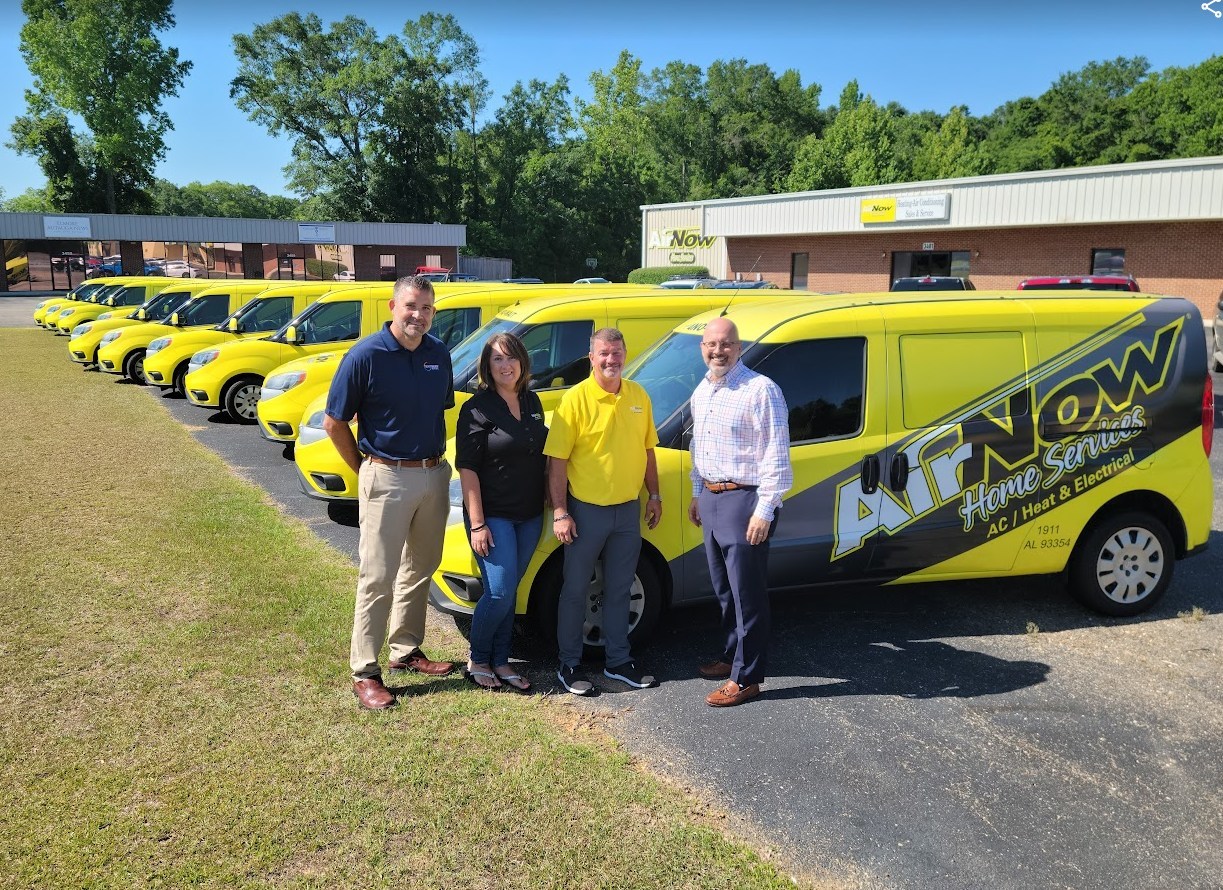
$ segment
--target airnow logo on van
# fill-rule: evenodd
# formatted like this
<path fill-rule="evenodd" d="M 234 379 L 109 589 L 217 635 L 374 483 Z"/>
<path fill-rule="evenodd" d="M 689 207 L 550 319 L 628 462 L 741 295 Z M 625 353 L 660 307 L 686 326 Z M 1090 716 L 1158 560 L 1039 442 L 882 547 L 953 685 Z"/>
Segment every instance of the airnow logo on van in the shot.
<path fill-rule="evenodd" d="M 699 227 L 682 228 L 655 230 L 650 232 L 649 241 L 649 247 L 653 249 L 673 249 L 682 248 L 687 249 L 708 248 L 712 246 L 716 240 L 716 236 L 703 236 Z"/>
<path fill-rule="evenodd" d="M 833 561 L 857 551 L 876 532 L 891 535 L 939 511 L 955 508 L 964 536 L 962 552 L 1077 497 L 1131 467 L 1185 431 L 1159 429 L 1150 423 L 1174 376 L 1174 363 L 1184 331 L 1183 315 L 1160 327 L 1150 325 L 1147 339 L 1136 339 L 1132 332 L 1152 317 L 1141 313 L 1033 370 L 1029 377 L 998 389 L 983 405 L 966 407 L 962 412 L 889 447 L 887 458 L 913 468 L 900 495 L 885 486 L 864 486 L 860 470 L 837 484 Z"/>

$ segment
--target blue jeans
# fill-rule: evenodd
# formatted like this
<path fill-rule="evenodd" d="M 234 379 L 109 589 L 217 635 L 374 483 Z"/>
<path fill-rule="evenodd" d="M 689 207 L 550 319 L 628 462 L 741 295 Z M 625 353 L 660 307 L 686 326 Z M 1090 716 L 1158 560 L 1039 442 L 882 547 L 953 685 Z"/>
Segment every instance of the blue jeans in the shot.
<path fill-rule="evenodd" d="M 519 521 L 487 516 L 485 520 L 493 539 L 488 556 L 475 555 L 481 573 L 483 592 L 474 610 L 470 639 L 471 660 L 473 664 L 489 664 L 493 667 L 508 664 L 518 586 L 539 541 L 542 525 L 542 514 L 530 519 Z"/>

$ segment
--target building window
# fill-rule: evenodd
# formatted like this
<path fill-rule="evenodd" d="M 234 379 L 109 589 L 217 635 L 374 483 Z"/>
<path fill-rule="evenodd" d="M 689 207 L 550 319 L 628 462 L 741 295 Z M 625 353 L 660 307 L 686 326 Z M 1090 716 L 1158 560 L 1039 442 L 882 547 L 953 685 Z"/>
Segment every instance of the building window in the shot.
<path fill-rule="evenodd" d="M 1118 275 L 1125 274 L 1125 248 L 1112 248 L 1110 249 L 1091 249 L 1091 275 Z"/>
<path fill-rule="evenodd" d="M 894 251 L 892 258 L 892 281 L 898 278 L 931 276 L 940 277 L 954 277 L 967 278 L 969 274 L 970 251 L 960 251 L 936 252 L 932 251 Z"/>
<path fill-rule="evenodd" d="M 380 276 L 379 280 L 384 281 L 394 281 L 398 279 L 396 263 L 396 258 L 394 254 L 381 254 L 379 258 Z"/>
<path fill-rule="evenodd" d="M 791 261 L 791 278 L 790 285 L 791 289 L 805 290 L 808 286 L 808 269 L 809 253 L 793 253 Z"/>

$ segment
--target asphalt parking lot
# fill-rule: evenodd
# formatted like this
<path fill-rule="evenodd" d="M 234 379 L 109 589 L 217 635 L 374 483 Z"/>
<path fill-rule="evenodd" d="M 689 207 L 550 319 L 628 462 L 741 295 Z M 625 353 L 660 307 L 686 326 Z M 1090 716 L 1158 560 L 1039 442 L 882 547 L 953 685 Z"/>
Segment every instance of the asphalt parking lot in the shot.
<path fill-rule="evenodd" d="M 948 888 L 1219 888 L 1223 877 L 1223 584 L 1223 432 L 1216 431 L 1213 456 L 1216 502 L 1210 551 L 1178 565 L 1172 589 L 1160 604 L 1135 620 L 1106 619 L 1085 611 L 1046 578 L 809 592 L 777 598 L 771 677 L 761 698 L 736 709 L 710 710 L 702 701 L 711 684 L 695 677 L 695 664 L 709 656 L 716 625 L 712 608 L 677 611 L 639 657 L 663 683 L 657 690 L 622 692 L 601 685 L 598 698 L 563 701 L 604 726 L 645 763 L 734 814 L 733 827 L 801 875 L 837 878 L 847 887 Z M 341 551 L 356 555 L 355 516 L 301 496 L 292 460 L 251 428 L 145 388 L 144 393 L 189 427 L 197 439 Z M 551 659 L 525 642 L 522 653 L 539 688 L 550 688 Z M 1216 428 L 1223 428 L 1223 376 L 1216 375 Z M 125 385 L 114 378 L 88 373 L 86 385 Z"/>

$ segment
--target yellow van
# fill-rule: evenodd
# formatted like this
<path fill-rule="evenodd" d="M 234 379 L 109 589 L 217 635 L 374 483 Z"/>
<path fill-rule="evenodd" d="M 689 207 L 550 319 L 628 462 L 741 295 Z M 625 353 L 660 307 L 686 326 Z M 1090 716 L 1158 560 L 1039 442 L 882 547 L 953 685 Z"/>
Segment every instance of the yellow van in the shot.
<path fill-rule="evenodd" d="M 1167 590 L 1176 560 L 1205 549 L 1213 515 L 1209 452 L 1213 430 L 1213 395 L 1200 312 L 1188 300 L 1135 293 L 971 291 L 828 296 L 817 303 L 738 304 L 728 316 L 738 324 L 744 363 L 777 381 L 788 401 L 794 486 L 786 496 L 770 550 L 769 581 L 772 590 L 854 581 L 892 584 L 1019 575 L 1062 575 L 1072 592 L 1088 606 L 1109 615 L 1132 615 L 1150 607 Z M 682 324 L 625 372 L 649 391 L 660 442 L 656 452 L 665 516 L 653 531 L 642 524 L 643 547 L 635 584 L 633 635 L 646 637 L 664 608 L 711 597 L 700 529 L 687 522 L 691 485 L 689 396 L 705 370 L 698 344 L 711 313 Z M 482 591 L 455 495 L 441 566 L 433 578 L 431 600 L 438 609 L 469 616 Z M 529 615 L 543 634 L 553 636 L 562 557 L 552 536 L 544 534 L 518 591 L 518 612 Z M 590 600 L 597 607 L 597 579 Z"/>
<path fill-rule="evenodd" d="M 197 293 L 187 302 L 173 312 L 162 322 L 113 330 L 104 335 L 98 351 L 98 370 L 124 376 L 140 386 L 147 382 L 156 384 L 164 389 L 181 383 L 182 378 L 151 376 L 144 370 L 149 351 L 155 354 L 176 336 L 191 329 L 215 326 L 239 308 L 251 297 L 268 287 L 267 281 L 217 281 Z M 181 286 L 183 282 L 176 281 L 175 286 Z"/>
<path fill-rule="evenodd" d="M 260 339 L 270 336 L 320 296 L 336 288 L 330 283 L 281 282 L 272 280 L 263 282 L 265 288 L 254 294 L 232 314 L 214 326 L 201 328 L 174 336 L 170 342 L 151 344 L 144 364 L 145 374 L 155 373 L 163 380 L 172 380 L 179 368 L 186 368 L 197 353 L 211 346 L 250 339 Z"/>
<path fill-rule="evenodd" d="M 257 406 L 257 415 L 261 435 L 271 441 L 286 443 L 297 439 L 303 414 L 318 395 L 326 392 L 340 362 L 351 344 L 346 343 L 324 352 L 292 360 L 271 370 L 264 380 Z M 430 332 L 452 349 L 498 312 L 521 298 L 521 286 L 490 282 L 465 284 L 466 289 L 437 289 L 436 310 Z"/>
<path fill-rule="evenodd" d="M 155 284 L 166 284 L 166 279 L 159 277 L 133 277 L 108 279 L 104 286 L 92 290 L 87 293 L 79 289 L 71 292 L 68 296 L 49 300 L 43 310 L 43 327 L 55 334 L 70 333 L 77 322 L 73 320 L 67 330 L 61 330 L 60 321 L 65 318 L 83 317 L 83 313 L 102 303 L 108 298 L 121 292 L 127 287 L 148 283 Z"/>
<path fill-rule="evenodd" d="M 110 281 L 94 279 L 83 283 L 74 288 L 64 295 L 48 298 L 39 302 L 34 310 L 33 319 L 36 325 L 44 327 L 44 318 L 49 310 L 53 309 L 57 310 L 65 302 L 71 302 L 85 299 L 94 292 L 104 287 L 110 286 Z"/>
<path fill-rule="evenodd" d="M 759 301 L 761 297 L 708 290 L 689 293 L 661 290 L 652 286 L 616 285 L 567 285 L 564 290 L 524 300 L 505 309 L 452 351 L 456 405 L 446 416 L 448 438 L 453 436 L 459 406 L 476 391 L 478 358 L 487 339 L 498 332 L 511 332 L 521 338 L 531 358 L 531 386 L 539 395 L 545 411 L 553 409 L 566 389 L 590 375 L 589 340 L 595 329 L 617 326 L 624 334 L 630 360 L 680 322 L 700 312 L 746 301 Z M 355 500 L 356 477 L 339 456 L 321 428 L 327 393 L 322 393 L 306 411 L 294 455 L 303 492 L 309 496 L 325 500 Z M 811 300 L 817 296 L 806 292 L 774 290 L 766 299 Z"/>
<path fill-rule="evenodd" d="M 140 306 L 130 310 L 121 308 L 102 313 L 95 320 L 81 323 L 73 328 L 68 346 L 70 359 L 88 367 L 97 365 L 99 352 L 104 337 L 110 332 L 125 327 L 151 322 L 161 322 L 195 295 L 212 285 L 206 280 L 183 282 L 176 281 L 171 285 L 147 298 Z"/>

